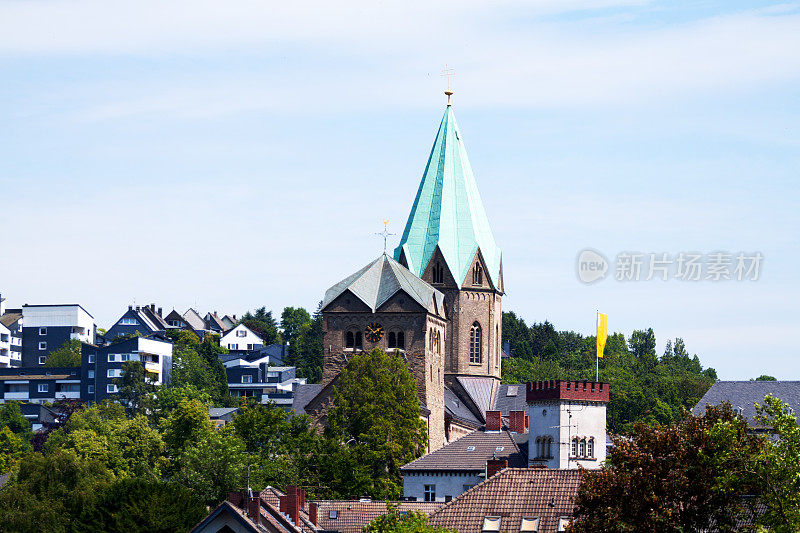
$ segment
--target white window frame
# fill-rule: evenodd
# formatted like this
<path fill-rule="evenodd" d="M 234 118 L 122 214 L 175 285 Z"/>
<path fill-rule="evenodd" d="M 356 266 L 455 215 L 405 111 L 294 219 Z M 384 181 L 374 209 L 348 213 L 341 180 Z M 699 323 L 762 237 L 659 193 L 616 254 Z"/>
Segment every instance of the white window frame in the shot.
<path fill-rule="evenodd" d="M 88 363 L 95 363 L 95 354 L 89 354 L 88 357 Z"/>
<path fill-rule="evenodd" d="M 41 383 L 37 385 L 37 392 L 40 393 L 45 393 L 49 392 L 49 384 L 41 384 Z"/>
<path fill-rule="evenodd" d="M 134 318 L 122 318 L 119 323 L 119 325 L 133 326 L 137 326 L 139 325 L 138 321 Z"/>
<path fill-rule="evenodd" d="M 87 393 L 90 394 L 94 394 L 94 389 L 95 389 L 94 385 L 88 385 L 87 388 Z"/>
<path fill-rule="evenodd" d="M 88 379 L 94 379 L 95 377 L 95 371 L 93 370 L 88 370 Z"/>
<path fill-rule="evenodd" d="M 44 336 L 47 335 L 47 327 L 40 327 L 39 330 L 39 334 L 40 336 Z"/>
<path fill-rule="evenodd" d="M 424 484 L 423 489 L 424 489 L 423 496 L 425 502 L 436 502 L 436 484 Z"/>
<path fill-rule="evenodd" d="M 116 385 L 112 384 L 108 384 L 106 389 L 107 393 L 112 394 L 113 394 L 117 392 L 117 388 Z"/>
<path fill-rule="evenodd" d="M 45 341 L 40 341 L 39 344 L 38 348 L 40 351 L 45 350 L 47 350 L 47 342 Z"/>
<path fill-rule="evenodd" d="M 484 519 L 481 531 L 484 532 L 498 532 L 501 530 L 502 516 L 485 516 Z"/>
<path fill-rule="evenodd" d="M 241 376 L 241 382 L 244 383 L 248 383 L 248 384 L 253 382 L 252 380 L 253 376 L 249 374 L 246 374 Z"/>
<path fill-rule="evenodd" d="M 46 364 L 46 356 L 39 356 L 39 365 L 43 365 Z"/>
<path fill-rule="evenodd" d="M 236 333 L 236 337 L 242 338 L 246 338 L 247 336 L 247 331 L 245 330 L 237 330 Z"/>

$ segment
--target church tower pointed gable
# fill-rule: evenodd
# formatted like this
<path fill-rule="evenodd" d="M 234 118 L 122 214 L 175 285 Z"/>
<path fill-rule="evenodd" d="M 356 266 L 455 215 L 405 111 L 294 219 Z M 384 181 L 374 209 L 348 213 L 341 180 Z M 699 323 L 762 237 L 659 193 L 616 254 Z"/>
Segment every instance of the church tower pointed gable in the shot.
<path fill-rule="evenodd" d="M 486 273 L 491 279 L 493 287 L 499 287 L 501 252 L 494 239 L 452 108 L 448 105 L 438 131 L 408 220 L 400 242 L 394 253 L 395 258 L 402 261 L 416 275 L 422 277 L 438 245 L 450 271 L 460 286 L 469 275 L 476 252 L 480 250 L 486 265 Z"/>

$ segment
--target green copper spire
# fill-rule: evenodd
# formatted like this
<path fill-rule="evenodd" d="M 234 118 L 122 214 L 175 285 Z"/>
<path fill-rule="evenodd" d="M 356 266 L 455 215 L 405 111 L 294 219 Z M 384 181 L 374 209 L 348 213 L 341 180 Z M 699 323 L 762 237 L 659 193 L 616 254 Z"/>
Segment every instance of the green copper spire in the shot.
<path fill-rule="evenodd" d="M 464 282 L 476 253 L 480 249 L 488 273 L 495 288 L 499 288 L 501 252 L 495 242 L 468 159 L 462 138 L 449 102 L 448 94 L 448 105 L 441 123 L 420 185 L 400 243 L 394 252 L 396 261 L 404 256 L 410 271 L 421 277 L 438 245 L 451 272 L 459 284 Z"/>

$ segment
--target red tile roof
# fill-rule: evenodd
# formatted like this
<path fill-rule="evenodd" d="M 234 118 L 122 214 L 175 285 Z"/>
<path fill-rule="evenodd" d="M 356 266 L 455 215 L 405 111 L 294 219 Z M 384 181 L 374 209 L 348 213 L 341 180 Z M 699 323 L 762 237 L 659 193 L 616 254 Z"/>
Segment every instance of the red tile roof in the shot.
<path fill-rule="evenodd" d="M 573 503 L 581 482 L 581 470 L 564 470 L 509 468 L 474 487 L 445 505 L 430 516 L 430 524 L 454 529 L 460 533 L 480 533 L 486 516 L 501 516 L 500 533 L 519 533 L 521 521 L 525 517 L 539 517 L 539 533 L 557 532 L 560 517 L 571 517 L 574 507 Z"/>
<path fill-rule="evenodd" d="M 327 531 L 337 531 L 341 533 L 361 533 L 364 527 L 376 518 L 387 513 L 389 504 L 399 505 L 399 512 L 416 511 L 429 514 L 445 505 L 440 502 L 412 502 L 358 501 L 325 500 L 327 501 L 317 501 L 318 507 L 318 519 L 317 526 L 321 529 Z M 331 511 L 336 511 L 336 518 L 331 518 Z"/>

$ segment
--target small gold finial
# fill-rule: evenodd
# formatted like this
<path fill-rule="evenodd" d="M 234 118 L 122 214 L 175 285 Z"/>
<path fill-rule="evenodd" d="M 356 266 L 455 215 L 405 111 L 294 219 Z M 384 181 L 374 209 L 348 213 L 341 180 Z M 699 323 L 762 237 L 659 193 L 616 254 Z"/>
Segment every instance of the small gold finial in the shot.
<path fill-rule="evenodd" d="M 451 97 L 454 93 L 450 86 L 450 77 L 455 75 L 454 69 L 451 68 L 450 69 L 446 63 L 441 75 L 442 76 L 447 78 L 447 88 L 444 95 L 447 95 L 447 106 L 451 106 Z"/>

